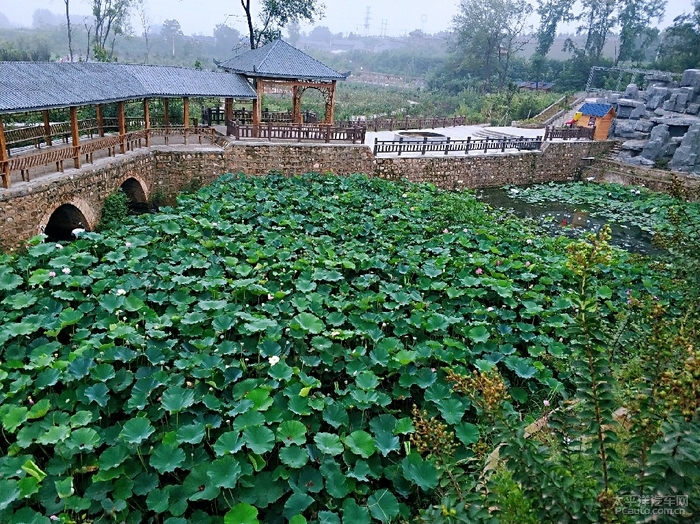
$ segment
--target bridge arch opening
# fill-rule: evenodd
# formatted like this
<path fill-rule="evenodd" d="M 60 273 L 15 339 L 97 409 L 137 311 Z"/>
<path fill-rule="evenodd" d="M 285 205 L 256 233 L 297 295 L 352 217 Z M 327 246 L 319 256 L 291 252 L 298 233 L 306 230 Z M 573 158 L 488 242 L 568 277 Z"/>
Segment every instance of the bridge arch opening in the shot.
<path fill-rule="evenodd" d="M 142 183 L 134 177 L 130 177 L 122 182 L 120 189 L 128 196 L 130 203 L 141 204 L 145 204 L 148 200 Z"/>
<path fill-rule="evenodd" d="M 73 230 L 80 228 L 85 229 L 89 229 L 89 222 L 81 210 L 72 204 L 63 204 L 53 211 L 46 225 L 44 232 L 47 236 L 49 241 L 67 241 L 74 240 Z"/>

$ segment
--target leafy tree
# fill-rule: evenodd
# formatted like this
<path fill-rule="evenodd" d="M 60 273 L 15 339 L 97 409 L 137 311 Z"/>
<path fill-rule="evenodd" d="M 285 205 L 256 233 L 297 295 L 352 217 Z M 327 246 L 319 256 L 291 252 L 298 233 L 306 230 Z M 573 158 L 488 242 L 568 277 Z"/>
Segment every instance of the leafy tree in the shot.
<path fill-rule="evenodd" d="M 641 50 L 637 38 L 642 37 L 644 42 L 653 37 L 653 32 L 648 31 L 653 19 L 661 19 L 665 10 L 666 0 L 590 0 L 579 5 L 576 0 L 538 0 L 537 12 L 540 17 L 540 25 L 537 33 L 538 41 L 537 53 L 544 56 L 550 49 L 556 35 L 557 27 L 562 23 L 577 22 L 576 35 L 585 35 L 586 39 L 583 48 L 578 48 L 572 39 L 568 39 L 564 48 L 579 55 L 584 54 L 592 59 L 594 65 L 599 62 L 607 38 L 615 29 L 619 30 L 620 38 L 620 51 L 619 60 L 639 59 Z"/>
<path fill-rule="evenodd" d="M 454 54 L 464 68 L 482 79 L 482 89 L 488 90 L 492 76 L 498 67 L 502 65 L 501 84 L 505 79 L 510 58 L 514 50 L 516 39 L 525 29 L 525 21 L 531 11 L 530 5 L 523 0 L 461 0 L 460 11 L 453 19 L 456 40 L 454 46 Z"/>
<path fill-rule="evenodd" d="M 135 5 L 142 30 L 142 34 L 145 41 L 146 50 L 145 63 L 149 63 L 150 45 L 149 35 L 152 23 L 152 19 L 146 7 L 146 0 L 135 0 Z"/>
<path fill-rule="evenodd" d="M 288 42 L 292 45 L 296 45 L 300 38 L 301 34 L 300 25 L 298 21 L 294 21 L 288 25 L 287 29 L 288 39 L 287 37 Z"/>
<path fill-rule="evenodd" d="M 315 0 L 288 0 L 284 1 L 274 0 L 260 0 L 260 25 L 254 25 L 251 0 L 239 0 L 245 13 L 248 30 L 250 48 L 254 49 L 270 41 L 280 38 L 282 29 L 292 22 L 298 22 L 304 20 L 312 24 L 315 19 L 323 16 L 324 5 Z"/>
<path fill-rule="evenodd" d="M 216 43 L 216 47 L 224 52 L 229 56 L 232 51 L 238 47 L 241 42 L 241 35 L 239 31 L 234 28 L 222 23 L 215 26 L 213 33 Z"/>
<path fill-rule="evenodd" d="M 114 59 L 113 49 L 115 40 L 117 36 L 128 32 L 129 18 L 133 0 L 92 0 L 92 11 L 94 22 L 94 32 L 93 49 L 95 54 L 95 58 L 102 61 L 109 61 Z M 111 46 L 108 51 L 106 47 L 110 36 L 112 36 Z"/>
<path fill-rule="evenodd" d="M 690 68 L 700 68 L 700 0 L 695 0 L 693 13 L 685 14 L 676 18 L 673 25 L 666 30 L 659 54 L 661 58 L 659 62 L 662 67 L 673 70 L 680 71 Z"/>
<path fill-rule="evenodd" d="M 54 26 L 59 26 L 61 23 L 61 18 L 49 10 L 44 8 L 34 10 L 32 17 L 32 27 L 37 29 Z"/>
<path fill-rule="evenodd" d="M 178 42 L 183 35 L 184 35 L 179 22 L 174 19 L 168 19 L 163 22 L 160 33 L 164 38 L 172 47 L 172 55 L 175 56 L 175 47 L 176 39 Z"/>
<path fill-rule="evenodd" d="M 309 34 L 309 39 L 316 41 L 327 42 L 332 39 L 333 35 L 329 28 L 325 26 L 315 26 Z"/>

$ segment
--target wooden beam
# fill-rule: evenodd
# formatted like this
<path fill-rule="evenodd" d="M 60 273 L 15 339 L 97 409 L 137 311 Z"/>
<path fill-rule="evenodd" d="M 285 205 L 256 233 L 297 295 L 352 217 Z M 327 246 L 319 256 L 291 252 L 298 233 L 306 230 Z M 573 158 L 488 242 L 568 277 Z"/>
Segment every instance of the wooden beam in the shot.
<path fill-rule="evenodd" d="M 52 146 L 51 126 L 50 128 L 49 110 L 43 110 L 42 112 L 44 128 L 45 139 L 47 146 Z"/>
<path fill-rule="evenodd" d="M 9 169 L 7 146 L 4 131 L 4 127 L 1 116 L 0 118 L 0 173 L 2 180 L 2 187 L 6 189 L 10 187 L 11 183 Z"/>
<path fill-rule="evenodd" d="M 150 116 L 149 99 L 144 97 L 143 103 L 144 119 L 144 124 L 146 133 L 145 142 L 146 147 L 150 147 Z"/>
<path fill-rule="evenodd" d="M 264 90 L 264 83 L 263 79 L 256 79 L 256 98 L 253 103 L 253 125 L 260 125 L 262 118 L 262 98 Z"/>
<path fill-rule="evenodd" d="M 118 110 L 118 131 L 120 138 L 120 153 L 125 155 L 126 151 L 126 128 L 124 106 L 124 102 L 120 100 L 117 104 Z"/>
<path fill-rule="evenodd" d="M 99 137 L 104 137 L 104 121 L 103 116 L 102 105 L 97 103 L 96 108 L 96 114 L 98 129 L 98 133 Z"/>
<path fill-rule="evenodd" d="M 170 123 L 169 118 L 169 99 L 167 98 L 163 98 L 162 101 L 163 101 L 164 119 L 164 125 L 166 128 L 169 127 Z"/>
<path fill-rule="evenodd" d="M 233 117 L 233 105 L 234 101 L 233 98 L 225 98 L 224 110 L 225 116 L 225 121 L 231 120 Z"/>
<path fill-rule="evenodd" d="M 262 80 L 266 83 L 271 84 L 278 86 L 288 86 L 295 87 L 293 86 L 311 87 L 322 88 L 329 87 L 333 81 L 331 82 L 317 82 L 298 80 L 280 80 L 265 78 L 256 78 L 256 81 Z"/>
<path fill-rule="evenodd" d="M 77 169 L 81 167 L 81 161 L 79 149 L 80 148 L 79 133 L 77 113 L 77 106 L 71 106 L 70 109 L 71 131 L 72 145 L 74 149 L 73 155 L 74 163 L 74 167 Z"/>

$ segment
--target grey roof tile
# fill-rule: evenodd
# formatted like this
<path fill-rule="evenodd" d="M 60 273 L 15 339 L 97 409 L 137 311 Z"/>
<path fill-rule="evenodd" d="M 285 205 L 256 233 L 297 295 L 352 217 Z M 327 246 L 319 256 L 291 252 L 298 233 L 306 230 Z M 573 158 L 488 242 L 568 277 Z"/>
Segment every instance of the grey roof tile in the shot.
<path fill-rule="evenodd" d="M 103 103 L 150 97 L 211 97 L 256 98 L 255 92 L 242 75 L 175 67 L 105 63 L 84 63 L 0 62 L 0 113 L 7 113 Z"/>
<path fill-rule="evenodd" d="M 344 80 L 346 76 L 336 71 L 282 40 L 276 40 L 263 46 L 220 63 L 219 67 L 248 76 L 253 76 L 277 79 L 339 80 Z"/>

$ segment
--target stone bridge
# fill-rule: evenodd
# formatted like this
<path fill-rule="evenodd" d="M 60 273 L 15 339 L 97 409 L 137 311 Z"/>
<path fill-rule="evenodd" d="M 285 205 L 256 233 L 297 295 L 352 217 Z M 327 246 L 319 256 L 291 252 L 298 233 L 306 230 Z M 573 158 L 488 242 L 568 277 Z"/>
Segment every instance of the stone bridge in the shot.
<path fill-rule="evenodd" d="M 297 144 L 266 142 L 229 143 L 221 145 L 191 145 L 155 146 L 133 150 L 124 155 L 99 159 L 92 164 L 14 184 L 10 189 L 0 190 L 0 248 L 5 251 L 20 247 L 31 237 L 43 232 L 57 239 L 71 239 L 70 231 L 78 226 L 92 231 L 97 226 L 106 197 L 121 188 L 133 203 L 147 203 L 155 199 L 172 202 L 181 191 L 210 183 L 222 174 L 232 171 L 261 176 L 275 170 L 289 176 L 309 172 L 331 173 L 337 175 L 361 173 L 393 180 L 405 179 L 415 182 L 427 182 L 446 189 L 460 189 L 573 180 L 582 167 L 584 158 L 606 155 L 611 147 L 610 142 L 553 142 L 543 145 L 542 151 L 502 154 L 487 154 L 456 157 L 407 157 L 375 158 L 368 145 L 336 144 Z"/>

